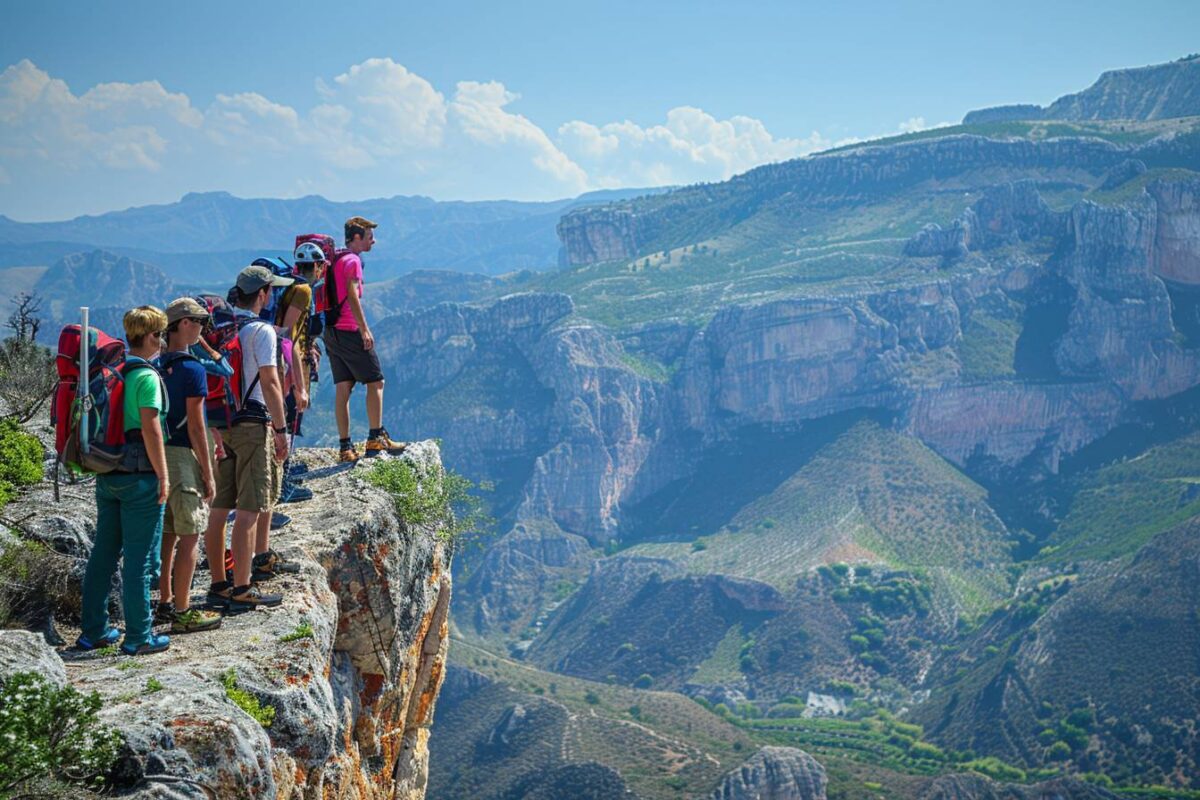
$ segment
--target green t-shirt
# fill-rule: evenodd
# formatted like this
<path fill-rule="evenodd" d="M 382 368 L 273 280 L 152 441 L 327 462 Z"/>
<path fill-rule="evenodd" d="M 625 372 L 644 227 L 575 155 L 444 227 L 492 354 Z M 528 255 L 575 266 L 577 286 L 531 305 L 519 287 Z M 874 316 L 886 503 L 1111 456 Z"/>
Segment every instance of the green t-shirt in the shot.
<path fill-rule="evenodd" d="M 141 429 L 141 421 L 140 408 L 154 408 L 159 414 L 161 419 L 163 408 L 163 397 L 160 389 L 161 383 L 156 370 L 147 368 L 140 368 L 127 373 L 124 397 L 124 426 L 126 431 Z"/>

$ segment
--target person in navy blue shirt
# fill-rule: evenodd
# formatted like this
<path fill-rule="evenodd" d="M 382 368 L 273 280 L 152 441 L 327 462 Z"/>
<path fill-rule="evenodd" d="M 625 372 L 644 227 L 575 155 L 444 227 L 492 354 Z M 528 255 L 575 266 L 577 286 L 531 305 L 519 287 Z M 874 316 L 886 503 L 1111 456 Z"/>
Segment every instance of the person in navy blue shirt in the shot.
<path fill-rule="evenodd" d="M 210 314 L 194 298 L 182 297 L 172 302 L 166 309 L 168 323 L 166 349 L 157 362 L 168 394 L 166 457 L 171 484 L 165 514 L 161 553 L 162 564 L 156 622 L 171 624 L 171 632 L 176 634 L 213 629 L 221 624 L 220 614 L 190 607 L 190 591 L 197 560 L 197 538 L 207 527 L 209 506 L 215 493 L 212 459 L 204 406 L 208 388 L 205 366 L 192 354 Z"/>

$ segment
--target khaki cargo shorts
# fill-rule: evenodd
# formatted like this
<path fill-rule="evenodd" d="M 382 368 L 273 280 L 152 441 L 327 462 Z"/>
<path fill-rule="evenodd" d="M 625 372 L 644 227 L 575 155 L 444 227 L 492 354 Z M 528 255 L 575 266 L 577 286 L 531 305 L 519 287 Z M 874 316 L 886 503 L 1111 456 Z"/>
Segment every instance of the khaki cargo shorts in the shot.
<path fill-rule="evenodd" d="M 180 535 L 195 535 L 204 531 L 208 521 L 208 509 L 203 500 L 203 481 L 200 466 L 191 448 L 167 445 L 165 449 L 170 488 L 165 510 L 163 528 L 164 532 Z"/>
<path fill-rule="evenodd" d="M 226 457 L 218 463 L 217 487 L 214 507 L 260 512 L 272 510 L 277 492 L 275 488 L 276 479 L 273 473 L 274 457 L 271 428 L 267 423 L 248 422 L 235 425 L 222 433 Z"/>

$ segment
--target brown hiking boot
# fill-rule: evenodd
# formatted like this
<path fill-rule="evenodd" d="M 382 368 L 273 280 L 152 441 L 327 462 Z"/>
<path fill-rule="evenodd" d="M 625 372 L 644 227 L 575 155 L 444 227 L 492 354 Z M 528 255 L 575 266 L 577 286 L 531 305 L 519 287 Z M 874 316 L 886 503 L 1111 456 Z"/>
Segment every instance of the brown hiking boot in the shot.
<path fill-rule="evenodd" d="M 222 620 L 221 614 L 194 608 L 190 608 L 181 612 L 175 612 L 170 630 L 171 634 L 180 634 L 210 630 L 220 627 Z"/>
<path fill-rule="evenodd" d="M 360 459 L 360 455 L 355 448 L 351 447 L 352 448 L 339 450 L 339 463 L 355 463 Z"/>
<path fill-rule="evenodd" d="M 230 601 L 228 612 L 234 614 L 255 610 L 259 608 L 280 606 L 283 598 L 281 594 L 263 594 L 255 586 L 234 587 Z"/>
<path fill-rule="evenodd" d="M 408 443 L 392 441 L 385 428 L 381 429 L 379 435 L 368 439 L 366 443 L 365 452 L 366 457 L 373 457 L 385 453 L 392 455 L 398 455 L 404 452 Z"/>

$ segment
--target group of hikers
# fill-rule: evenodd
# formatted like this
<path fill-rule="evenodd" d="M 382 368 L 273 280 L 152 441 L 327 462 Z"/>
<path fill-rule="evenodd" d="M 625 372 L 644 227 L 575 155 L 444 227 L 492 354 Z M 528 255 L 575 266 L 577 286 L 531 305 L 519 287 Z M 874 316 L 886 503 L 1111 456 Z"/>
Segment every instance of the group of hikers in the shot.
<path fill-rule="evenodd" d="M 122 320 L 127 346 L 118 370 L 122 395 L 113 394 L 111 420 L 118 420 L 119 462 L 112 470 L 96 469 L 97 528 L 83 581 L 81 650 L 115 645 L 122 634 L 109 624 L 108 601 L 113 576 L 122 560 L 123 652 L 134 656 L 167 650 L 170 636 L 154 632 L 154 625 L 168 625 L 171 635 L 210 630 L 220 626 L 224 614 L 280 605 L 284 596 L 262 591 L 258 585 L 300 569 L 271 548 L 272 517 L 277 502 L 311 499 L 312 491 L 298 484 L 307 467 L 287 460 L 323 356 L 317 340 L 322 340 L 334 384 L 340 463 L 352 463 L 361 458 L 350 437 L 350 398 L 356 383 L 365 385 L 369 428 L 365 456 L 402 453 L 404 444 L 392 440 L 382 422 L 384 378 L 374 340 L 363 310 L 363 254 L 372 249 L 376 222 L 355 216 L 344 223 L 345 249 L 335 250 L 328 235 L 297 243 L 289 269 L 274 269 L 263 259 L 241 270 L 222 307 L 229 346 L 212 344 L 216 310 L 203 296 L 175 298 L 164 309 L 147 304 L 128 311 Z M 193 607 L 191 593 L 201 533 L 211 577 L 205 607 Z M 213 381 L 225 387 L 224 413 L 213 412 Z M 151 585 L 158 575 L 158 605 L 151 609 Z"/>

